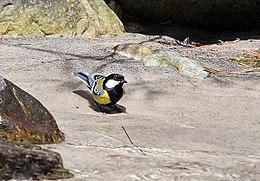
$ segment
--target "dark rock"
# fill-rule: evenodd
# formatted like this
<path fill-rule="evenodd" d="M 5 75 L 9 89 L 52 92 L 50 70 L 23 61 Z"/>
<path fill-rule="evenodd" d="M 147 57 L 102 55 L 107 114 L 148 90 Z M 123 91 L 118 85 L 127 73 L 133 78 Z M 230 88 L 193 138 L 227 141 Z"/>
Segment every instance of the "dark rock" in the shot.
<path fill-rule="evenodd" d="M 148 1 L 146 0 L 116 0 L 122 8 L 124 17 L 131 21 L 135 20 L 140 23 L 159 24 L 168 24 L 170 23 L 183 25 L 203 29 L 217 30 L 230 29 L 239 29 L 260 28 L 260 0 L 250 0 L 246 1 L 238 0 L 218 0 L 214 1 L 206 0 L 167 0 L 163 1 L 153 0 Z"/>
<path fill-rule="evenodd" d="M 62 161 L 60 154 L 55 152 L 44 149 L 38 146 L 30 145 L 7 141 L 0 138 L 0 180 L 15 179 L 56 179 L 69 178 L 73 176 L 67 169 L 64 169 Z"/>
<path fill-rule="evenodd" d="M 64 140 L 64 135 L 59 129 L 54 118 L 49 112 L 39 101 L 29 94 L 9 81 L 4 78 L 0 77 L 0 136 L 3 138 L 14 141 L 18 141 L 30 143 L 59 143 Z"/>

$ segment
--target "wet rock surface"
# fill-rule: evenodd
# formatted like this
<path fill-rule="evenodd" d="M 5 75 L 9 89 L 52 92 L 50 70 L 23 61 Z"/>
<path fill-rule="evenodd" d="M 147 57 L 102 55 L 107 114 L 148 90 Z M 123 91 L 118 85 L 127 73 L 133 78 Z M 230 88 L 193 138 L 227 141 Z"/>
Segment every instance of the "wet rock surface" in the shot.
<path fill-rule="evenodd" d="M 1 138 L 0 139 L 0 180 L 19 179 L 19 180 L 24 179 L 60 179 L 69 178 L 73 176 L 67 169 L 64 169 L 62 159 L 59 153 L 58 153 L 44 149 L 38 146 L 7 141 Z"/>
<path fill-rule="evenodd" d="M 54 118 L 50 113 L 39 101 L 29 94 L 6 79 L 0 76 L 0 136 L 4 138 L 10 140 L 31 143 L 59 143 L 64 140 L 64 135 L 59 129 Z"/>

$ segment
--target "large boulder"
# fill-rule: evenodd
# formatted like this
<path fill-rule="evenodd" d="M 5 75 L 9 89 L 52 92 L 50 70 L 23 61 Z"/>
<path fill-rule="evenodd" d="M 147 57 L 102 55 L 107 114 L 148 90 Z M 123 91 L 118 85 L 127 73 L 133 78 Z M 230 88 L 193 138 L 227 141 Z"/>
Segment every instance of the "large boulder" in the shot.
<path fill-rule="evenodd" d="M 69 178 L 73 176 L 68 170 L 63 168 L 62 158 L 61 158 L 60 154 L 55 152 L 44 149 L 38 146 L 31 145 L 12 142 L 4 140 L 0 138 L 0 180 L 4 180 L 15 179 L 19 180 L 24 179 L 60 179 Z"/>
<path fill-rule="evenodd" d="M 24 142 L 29 143 L 59 143 L 64 140 L 64 135 L 59 129 L 53 116 L 49 112 L 39 101 L 29 94 L 6 79 L 0 76 L 0 137 L 4 138 L 8 140 Z"/>
<path fill-rule="evenodd" d="M 245 1 L 241 0 L 214 0 L 216 1 L 208 0 L 166 0 L 162 1 L 156 0 L 130 0 L 114 0 L 123 8 L 123 15 L 129 20 L 134 20 L 140 23 L 159 24 L 166 24 L 170 23 L 190 26 L 202 29 L 209 29 L 213 30 L 220 29 L 247 29 L 253 27 L 260 27 L 260 10 L 260 0 L 249 0 Z"/>
<path fill-rule="evenodd" d="M 0 37 L 8 37 L 27 36 L 31 37 L 38 36 L 51 36 L 74 37 L 95 37 L 99 35 L 117 35 L 123 33 L 123 25 L 112 10 L 107 6 L 103 0 L 35 0 L 31 1 L 11 0 L 0 1 Z"/>

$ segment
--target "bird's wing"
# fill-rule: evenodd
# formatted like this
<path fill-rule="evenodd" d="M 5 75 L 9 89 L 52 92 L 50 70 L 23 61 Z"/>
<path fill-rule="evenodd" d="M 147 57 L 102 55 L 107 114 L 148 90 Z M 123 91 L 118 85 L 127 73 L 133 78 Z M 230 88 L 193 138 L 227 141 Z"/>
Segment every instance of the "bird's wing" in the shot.
<path fill-rule="evenodd" d="M 94 80 L 103 79 L 105 79 L 105 76 L 97 74 L 96 74 L 92 76 Z"/>
<path fill-rule="evenodd" d="M 105 92 L 104 88 L 103 90 L 103 85 L 104 79 L 97 79 L 94 83 L 94 84 L 91 90 L 92 91 L 94 95 L 101 97 L 104 96 Z"/>
<path fill-rule="evenodd" d="M 74 72 L 73 75 L 75 76 L 80 80 L 86 84 L 87 84 L 90 89 L 91 89 L 92 85 L 93 85 L 94 80 L 92 80 L 92 77 L 88 74 L 86 74 L 82 72 Z"/>
<path fill-rule="evenodd" d="M 83 82 L 88 85 L 90 89 L 93 87 L 95 81 L 101 79 L 105 79 L 105 76 L 96 74 L 95 73 L 92 77 L 90 74 L 81 72 L 74 72 L 73 75 L 75 76 Z"/>

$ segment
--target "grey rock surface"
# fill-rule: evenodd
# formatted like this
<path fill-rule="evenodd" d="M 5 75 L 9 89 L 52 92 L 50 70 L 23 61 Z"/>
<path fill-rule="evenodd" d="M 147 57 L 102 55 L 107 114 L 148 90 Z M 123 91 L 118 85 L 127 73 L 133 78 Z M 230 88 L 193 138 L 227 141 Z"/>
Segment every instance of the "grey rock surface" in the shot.
<path fill-rule="evenodd" d="M 43 147 L 61 153 L 64 163 L 64 167 L 69 169 L 76 175 L 72 180 L 197 180 L 255 180 L 259 179 L 260 147 L 259 141 L 260 137 L 259 111 L 260 87 L 259 74 L 236 76 L 223 76 L 211 75 L 206 79 L 202 81 L 179 75 L 177 70 L 160 67 L 146 67 L 140 61 L 118 55 L 111 54 L 111 49 L 120 43 L 143 43 L 154 50 L 174 49 L 182 55 L 227 71 L 239 71 L 248 69 L 232 63 L 228 61 L 228 57 L 246 51 L 259 50 L 260 40 L 247 40 L 235 42 L 227 42 L 221 46 L 211 45 L 193 48 L 184 48 L 175 44 L 175 40 L 169 37 L 163 36 L 154 40 L 155 36 L 147 36 L 139 34 L 126 34 L 112 38 L 103 38 L 96 40 L 76 38 L 72 39 L 47 38 L 35 39 L 0 39 L 0 64 L 1 74 L 32 94 L 46 106 L 54 116 L 59 126 L 67 136 L 65 142 L 57 145 L 47 145 Z M 80 71 L 107 75 L 112 72 L 117 72 L 123 74 L 128 82 L 125 86 L 126 95 L 117 103 L 126 108 L 126 113 L 116 114 L 102 114 L 95 111 L 91 106 L 87 87 L 70 74 L 76 71 Z M 123 125 L 132 141 L 137 147 L 133 146 L 122 129 Z"/>
<path fill-rule="evenodd" d="M 155 66 L 173 68 L 177 68 L 180 74 L 185 76 L 194 77 L 192 78 L 202 79 L 206 78 L 209 74 L 210 73 L 205 71 L 203 66 L 194 60 L 181 56 L 178 52 L 172 50 L 168 51 L 162 51 L 149 56 L 145 56 L 142 60 L 145 66 Z"/>

